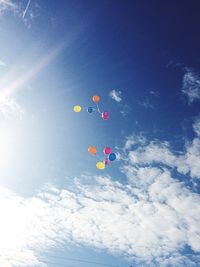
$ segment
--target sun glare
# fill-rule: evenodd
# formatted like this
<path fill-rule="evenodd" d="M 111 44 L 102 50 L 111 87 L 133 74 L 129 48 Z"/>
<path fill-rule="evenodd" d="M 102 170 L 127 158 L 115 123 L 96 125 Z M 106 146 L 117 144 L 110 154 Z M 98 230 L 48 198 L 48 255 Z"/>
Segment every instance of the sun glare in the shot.
<path fill-rule="evenodd" d="M 20 147 L 22 147 L 22 142 L 19 130 L 14 124 L 8 123 L 10 124 L 2 124 L 0 127 L 0 169 L 1 173 L 0 177 L 0 181 L 5 178 L 4 177 L 5 173 L 9 170 L 9 173 L 12 169 L 14 165 L 15 166 L 18 159 L 19 159 Z"/>
<path fill-rule="evenodd" d="M 7 167 L 12 166 L 12 162 L 15 155 L 15 147 L 16 145 L 14 133 L 14 129 L 11 128 L 13 127 L 5 126 L 1 126 L 0 129 L 0 165 L 3 167 Z"/>

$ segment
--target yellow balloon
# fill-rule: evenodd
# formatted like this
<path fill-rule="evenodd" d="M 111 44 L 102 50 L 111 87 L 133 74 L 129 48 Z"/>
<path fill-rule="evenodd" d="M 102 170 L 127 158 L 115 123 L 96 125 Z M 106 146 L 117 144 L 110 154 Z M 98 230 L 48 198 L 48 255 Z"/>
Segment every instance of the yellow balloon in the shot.
<path fill-rule="evenodd" d="M 96 166 L 97 168 L 97 169 L 101 170 L 105 169 L 105 164 L 102 162 L 97 162 Z"/>
<path fill-rule="evenodd" d="M 75 113 L 76 112 L 80 112 L 82 108 L 80 107 L 82 106 L 76 105 L 75 105 L 73 109 Z"/>

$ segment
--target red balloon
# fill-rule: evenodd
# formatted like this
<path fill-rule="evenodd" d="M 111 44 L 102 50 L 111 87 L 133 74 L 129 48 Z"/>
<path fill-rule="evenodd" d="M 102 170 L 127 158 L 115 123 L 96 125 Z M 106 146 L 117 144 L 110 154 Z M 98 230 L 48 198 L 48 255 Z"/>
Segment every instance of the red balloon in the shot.
<path fill-rule="evenodd" d="M 105 147 L 103 152 L 105 153 L 103 154 L 109 155 L 111 152 L 111 148 L 109 147 Z"/>

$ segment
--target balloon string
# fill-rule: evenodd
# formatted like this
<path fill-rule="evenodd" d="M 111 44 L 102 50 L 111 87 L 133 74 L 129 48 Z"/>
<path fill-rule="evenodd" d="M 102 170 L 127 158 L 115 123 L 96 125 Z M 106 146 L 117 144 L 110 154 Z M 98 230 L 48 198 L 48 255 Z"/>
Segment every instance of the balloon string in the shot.
<path fill-rule="evenodd" d="M 97 108 L 97 110 L 101 115 L 102 113 L 99 108 L 98 104 L 96 104 Z"/>
<path fill-rule="evenodd" d="M 92 106 L 90 107 L 94 110 L 92 111 L 95 111 L 99 112 L 98 108 L 92 107 Z M 88 109 L 88 107 L 83 107 L 83 109 L 87 111 Z"/>
<path fill-rule="evenodd" d="M 96 104 L 96 108 L 92 107 L 91 108 L 95 111 L 96 111 L 100 114 L 102 114 L 102 111 L 100 109 L 98 104 Z M 83 107 L 83 109 L 87 110 L 89 108 L 87 107 Z"/>

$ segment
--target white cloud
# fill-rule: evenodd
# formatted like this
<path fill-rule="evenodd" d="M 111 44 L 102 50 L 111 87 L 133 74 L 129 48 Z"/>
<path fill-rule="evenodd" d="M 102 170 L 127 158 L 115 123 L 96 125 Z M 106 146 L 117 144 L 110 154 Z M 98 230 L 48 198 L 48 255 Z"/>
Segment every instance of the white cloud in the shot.
<path fill-rule="evenodd" d="M 0 0 L 0 13 L 2 13 L 9 10 L 14 11 L 17 9 L 17 5 L 13 2 L 15 1 L 9 0 Z"/>
<path fill-rule="evenodd" d="M 198 117 L 195 121 L 194 125 L 193 123 L 193 128 L 195 132 L 197 135 L 198 136 L 200 137 L 200 117 Z"/>
<path fill-rule="evenodd" d="M 169 166 L 174 166 L 174 161 L 176 157 L 169 149 L 168 147 L 168 143 L 162 142 L 164 143 L 161 143 L 156 141 L 152 141 L 148 144 L 143 146 L 139 146 L 138 148 L 133 151 L 130 151 L 129 153 L 129 157 L 132 163 L 137 164 L 143 164 L 141 165 L 156 163 L 162 163 Z"/>
<path fill-rule="evenodd" d="M 126 141 L 124 149 L 130 149 L 134 144 L 136 149 L 129 151 L 129 159 L 131 163 L 140 166 L 150 166 L 153 164 L 158 164 L 166 167 L 175 169 L 182 174 L 189 175 L 193 178 L 200 178 L 200 147 L 199 122 L 198 120 L 194 123 L 193 127 L 197 135 L 191 142 L 188 141 L 185 146 L 185 151 L 176 152 L 176 153 L 171 150 L 169 142 L 161 142 L 157 140 L 148 142 L 143 135 L 142 137 L 145 142 L 141 142 L 141 136 L 130 136 Z"/>
<path fill-rule="evenodd" d="M 127 137 L 126 136 L 125 147 L 124 146 L 125 150 L 129 150 L 131 149 L 133 145 L 137 145 L 140 144 L 145 145 L 147 141 L 146 137 L 142 134 L 136 135 L 132 134 L 134 135 L 131 135 Z"/>
<path fill-rule="evenodd" d="M 200 77 L 198 73 L 196 73 L 190 69 L 187 69 L 186 72 L 183 77 L 182 88 L 182 93 L 186 95 L 190 104 L 194 102 L 195 101 L 200 100 Z"/>
<path fill-rule="evenodd" d="M 181 255 L 181 249 L 186 245 L 196 252 L 200 252 L 200 231 L 199 227 L 200 211 L 200 197 L 172 178 L 170 172 L 156 168 L 136 168 L 132 164 L 123 168 L 129 180 L 129 184 L 122 184 L 112 180 L 108 177 L 86 177 L 88 181 L 95 181 L 84 184 L 81 180 L 77 180 L 74 186 L 74 190 L 60 189 L 49 186 L 33 198 L 24 198 L 16 195 L 4 188 L 0 188 L 0 210 L 1 214 L 0 229 L 0 247 L 7 247 L 8 253 L 1 249 L 0 266 L 19 266 L 19 261 L 21 266 L 33 266 L 40 261 L 39 253 L 59 245 L 69 243 L 92 247 L 99 249 L 106 249 L 112 253 L 120 254 L 126 257 L 143 261 L 149 266 L 153 266 L 152 259 L 159 266 L 168 266 L 164 261 L 171 260 L 174 264 Z M 182 266 L 177 264 L 172 266 Z"/>
<path fill-rule="evenodd" d="M 177 165 L 178 171 L 179 171 L 185 174 L 188 173 L 194 178 L 200 178 L 200 138 L 194 138 L 194 140 L 186 145 L 186 153 L 183 155 L 179 157 L 179 162 L 178 160 Z"/>
<path fill-rule="evenodd" d="M 13 96 L 8 96 L 4 95 L 6 94 L 0 93 L 0 113 L 4 114 L 2 115 L 8 118 L 9 117 L 13 117 L 21 119 L 24 113 L 25 113 L 25 109 L 17 103 Z"/>
<path fill-rule="evenodd" d="M 110 97 L 117 102 L 121 102 L 122 100 L 122 92 L 120 91 L 112 90 L 109 94 Z"/>
<path fill-rule="evenodd" d="M 129 158 L 131 163 L 144 166 L 144 165 L 161 164 L 171 168 L 176 168 L 180 173 L 185 174 L 190 174 L 194 178 L 200 178 L 200 140 L 196 138 L 192 142 L 186 146 L 186 150 L 185 154 L 181 154 L 177 155 L 172 152 L 166 143 L 161 143 L 152 141 L 147 145 L 138 147 L 133 151 L 129 151 Z"/>
<path fill-rule="evenodd" d="M 39 14 L 39 5 L 34 0 L 34 3 L 31 3 L 31 0 L 25 1 L 25 6 L 23 5 L 21 1 L 5 0 L 0 0 L 0 15 L 5 13 L 7 11 L 11 11 L 16 14 L 19 18 L 23 20 L 24 24 L 29 28 L 31 27 L 33 21 Z"/>
<path fill-rule="evenodd" d="M 124 117 L 129 113 L 131 109 L 129 105 L 120 103 L 123 102 L 122 96 L 122 92 L 118 90 L 119 91 L 113 90 L 111 92 L 110 90 L 109 96 L 115 101 L 119 103 L 120 111 L 120 112 Z"/>

